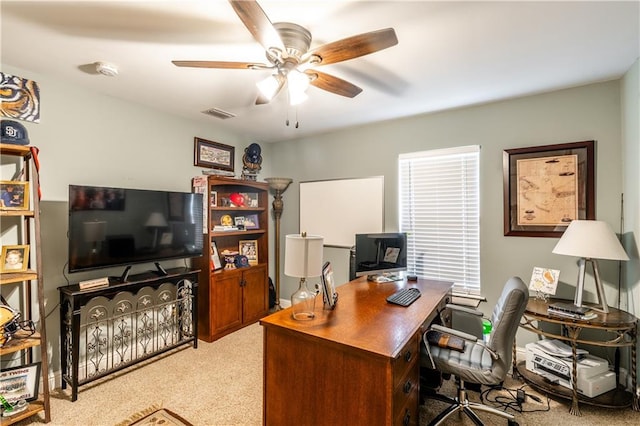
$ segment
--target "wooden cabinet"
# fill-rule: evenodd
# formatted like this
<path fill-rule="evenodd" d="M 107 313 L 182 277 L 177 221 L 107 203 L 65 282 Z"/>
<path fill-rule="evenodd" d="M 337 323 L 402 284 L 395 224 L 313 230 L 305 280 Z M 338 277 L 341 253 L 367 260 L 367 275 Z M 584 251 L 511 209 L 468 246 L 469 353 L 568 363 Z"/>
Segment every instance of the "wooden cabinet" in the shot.
<path fill-rule="evenodd" d="M 41 382 L 38 399 L 30 401 L 26 409 L 8 417 L 2 417 L 2 424 L 9 425 L 43 411 L 45 423 L 50 421 L 49 377 L 45 317 L 41 252 L 39 192 L 39 180 L 37 164 L 37 147 L 0 144 L 3 170 L 6 164 L 8 170 L 14 168 L 19 174 L 20 186 L 25 190 L 19 198 L 20 206 L 0 209 L 0 215 L 2 223 L 2 246 L 28 246 L 30 255 L 22 259 L 28 268 L 24 271 L 14 272 L 5 272 L 0 274 L 0 287 L 3 297 L 8 298 L 11 308 L 20 312 L 18 322 L 33 321 L 36 329 L 35 334 L 23 328 L 19 330 L 3 343 L 0 352 L 3 359 L 3 369 L 5 361 L 18 367 L 40 362 L 40 376 L 35 379 Z M 37 361 L 36 351 L 40 353 Z M 26 250 L 21 249 L 25 255 Z"/>
<path fill-rule="evenodd" d="M 201 271 L 199 279 L 198 318 L 198 338 L 210 342 L 257 321 L 268 313 L 268 187 L 266 183 L 213 176 L 209 176 L 202 179 L 194 179 L 194 190 L 204 194 L 205 203 L 209 206 L 206 212 L 207 232 L 205 236 L 204 255 L 197 261 Z M 247 267 L 231 269 L 225 268 L 224 251 L 241 252 L 241 243 L 248 241 L 257 253 L 247 255 L 251 264 Z M 244 217 L 245 229 L 219 231 L 214 228 L 230 222 L 234 225 Z"/>

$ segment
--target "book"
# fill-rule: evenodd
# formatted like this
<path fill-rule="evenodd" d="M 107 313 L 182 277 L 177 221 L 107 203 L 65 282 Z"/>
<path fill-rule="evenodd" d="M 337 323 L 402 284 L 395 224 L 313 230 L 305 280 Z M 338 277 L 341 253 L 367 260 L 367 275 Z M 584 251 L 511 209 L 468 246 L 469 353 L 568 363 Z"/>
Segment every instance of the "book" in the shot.
<path fill-rule="evenodd" d="M 428 330 L 427 333 L 427 341 L 432 345 L 438 346 L 443 348 L 455 350 L 460 352 L 464 352 L 465 346 L 465 341 L 463 338 L 440 332 L 436 330 Z"/>

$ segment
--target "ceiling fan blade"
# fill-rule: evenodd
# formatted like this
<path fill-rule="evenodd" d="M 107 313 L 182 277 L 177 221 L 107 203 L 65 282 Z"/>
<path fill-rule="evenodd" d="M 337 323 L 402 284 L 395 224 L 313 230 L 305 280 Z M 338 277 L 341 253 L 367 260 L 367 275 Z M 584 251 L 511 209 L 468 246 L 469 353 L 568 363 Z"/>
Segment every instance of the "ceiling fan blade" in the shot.
<path fill-rule="evenodd" d="M 395 45 L 398 43 L 397 37 L 393 28 L 388 28 L 353 36 L 333 42 L 325 44 L 308 52 L 303 60 L 311 59 L 312 65 L 324 65 L 331 64 L 355 58 L 376 52 Z M 320 58 L 320 62 L 316 63 L 313 59 L 313 55 Z"/>
<path fill-rule="evenodd" d="M 208 68 L 229 69 L 265 69 L 272 68 L 272 66 L 258 63 L 237 62 L 215 61 L 180 60 L 176 61 L 172 61 L 173 64 L 180 67 Z"/>
<path fill-rule="evenodd" d="M 321 89 L 340 95 L 351 98 L 356 96 L 363 91 L 361 88 L 340 78 L 316 70 L 310 69 L 305 71 L 305 74 L 309 75 L 311 78 L 310 84 Z"/>
<path fill-rule="evenodd" d="M 256 1 L 248 0 L 228 0 L 236 13 L 253 36 L 267 51 L 273 48 L 280 50 L 280 52 L 286 52 L 285 47 L 278 33 L 264 11 Z"/>

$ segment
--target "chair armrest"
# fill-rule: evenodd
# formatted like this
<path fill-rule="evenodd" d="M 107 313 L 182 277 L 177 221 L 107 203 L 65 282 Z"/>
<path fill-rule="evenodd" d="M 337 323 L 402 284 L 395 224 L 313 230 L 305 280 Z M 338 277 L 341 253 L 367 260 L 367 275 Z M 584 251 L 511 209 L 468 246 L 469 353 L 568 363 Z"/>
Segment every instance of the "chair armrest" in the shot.
<path fill-rule="evenodd" d="M 430 328 L 448 334 L 457 336 L 469 341 L 473 342 L 477 342 L 479 340 L 476 336 L 460 331 L 440 325 L 434 324 Z"/>
<path fill-rule="evenodd" d="M 472 315 L 481 317 L 484 316 L 482 312 L 475 309 L 469 308 L 454 304 L 446 304 L 445 307 L 454 311 L 455 311 Z"/>

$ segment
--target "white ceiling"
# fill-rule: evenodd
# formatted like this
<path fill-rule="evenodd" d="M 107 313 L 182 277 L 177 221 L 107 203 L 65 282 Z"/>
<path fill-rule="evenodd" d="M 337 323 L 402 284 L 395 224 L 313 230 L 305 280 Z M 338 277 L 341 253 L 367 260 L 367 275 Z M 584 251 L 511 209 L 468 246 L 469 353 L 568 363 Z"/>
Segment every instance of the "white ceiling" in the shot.
<path fill-rule="evenodd" d="M 1 0 L 1 63 L 68 81 L 99 92 L 181 116 L 222 126 L 253 141 L 268 142 L 291 139 L 353 125 L 488 102 L 619 78 L 626 72 L 640 55 L 639 2 L 578 2 L 334 1 L 258 1 L 272 22 L 289 21 L 305 26 L 313 34 L 312 48 L 353 35 L 393 26 L 400 42 L 395 46 L 360 58 L 322 67 L 322 71 L 343 78 L 363 88 L 363 92 L 352 100 L 310 86 L 307 102 L 297 108 L 287 106 L 284 93 L 268 105 L 255 105 L 256 83 L 268 76 L 268 71 L 178 68 L 170 60 L 201 60 L 266 62 L 262 46 L 256 42 L 226 0 L 92 1 L 85 2 Z M 98 61 L 112 62 L 120 68 L 118 77 L 106 77 L 96 73 L 93 64 Z M 205 115 L 201 111 L 214 107 L 237 115 L 224 121 Z"/>

